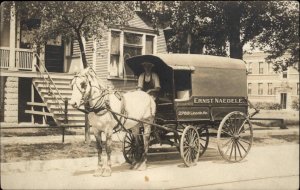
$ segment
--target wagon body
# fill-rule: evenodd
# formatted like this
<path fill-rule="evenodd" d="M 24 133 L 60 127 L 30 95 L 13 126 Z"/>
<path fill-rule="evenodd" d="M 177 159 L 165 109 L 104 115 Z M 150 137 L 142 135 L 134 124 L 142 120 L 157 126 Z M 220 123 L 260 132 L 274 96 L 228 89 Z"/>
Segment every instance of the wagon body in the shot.
<path fill-rule="evenodd" d="M 246 69 L 245 62 L 241 60 L 224 57 L 204 55 L 186 54 L 158 54 L 154 55 L 145 55 L 133 57 L 126 60 L 127 64 L 137 76 L 143 72 L 142 62 L 150 62 L 155 65 L 153 69 L 159 76 L 161 84 L 161 91 L 158 102 L 156 118 L 162 123 L 179 122 L 217 121 L 221 121 L 229 112 L 238 111 L 247 114 L 247 88 Z"/>
<path fill-rule="evenodd" d="M 175 145 L 180 151 L 181 156 L 187 167 L 195 164 L 200 156 L 206 151 L 211 133 L 217 133 L 217 143 L 219 152 L 224 159 L 230 162 L 238 162 L 245 158 L 251 147 L 253 140 L 253 132 L 252 125 L 249 118 L 252 114 L 248 114 L 247 86 L 246 69 L 245 62 L 241 60 L 216 56 L 188 54 L 158 54 L 154 55 L 145 55 L 133 57 L 126 60 L 126 63 L 137 77 L 144 71 L 142 63 L 147 62 L 154 64 L 153 71 L 157 73 L 160 79 L 161 89 L 157 101 L 157 109 L 153 126 L 156 130 L 152 133 L 150 144 L 166 144 Z M 129 156 L 133 154 L 134 144 L 131 140 L 129 144 L 124 143 L 124 155 L 126 160 L 129 161 Z M 131 139 L 128 132 L 125 138 Z"/>

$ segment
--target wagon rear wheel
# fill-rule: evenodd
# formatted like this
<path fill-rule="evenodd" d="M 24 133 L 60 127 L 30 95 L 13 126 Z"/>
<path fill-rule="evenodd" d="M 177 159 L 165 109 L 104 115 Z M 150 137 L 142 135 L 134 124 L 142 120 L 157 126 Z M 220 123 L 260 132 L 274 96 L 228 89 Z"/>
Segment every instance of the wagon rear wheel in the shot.
<path fill-rule="evenodd" d="M 217 141 L 218 149 L 222 157 L 226 160 L 230 162 L 237 162 L 242 160 L 246 157 L 250 150 L 253 140 L 253 130 L 252 125 L 248 117 L 242 112 L 235 111 L 226 115 L 221 122 L 219 126 L 217 137 Z"/>
<path fill-rule="evenodd" d="M 206 150 L 208 146 L 209 140 L 209 132 L 208 127 L 204 126 L 203 126 L 199 128 L 198 131 L 199 136 L 200 140 L 200 150 L 199 157 L 201 157 L 204 153 Z"/>
<path fill-rule="evenodd" d="M 196 128 L 192 126 L 187 126 L 184 130 L 181 137 L 180 144 L 180 150 L 181 156 L 183 160 L 185 165 L 189 167 L 190 166 L 196 165 L 197 160 L 198 162 L 200 151 L 200 140 L 199 135 Z"/>
<path fill-rule="evenodd" d="M 141 135 L 138 136 L 139 144 L 139 145 L 137 148 L 135 141 L 135 139 L 132 133 L 131 132 L 127 132 L 125 135 L 123 143 L 123 155 L 127 163 L 132 164 L 134 156 L 137 159 L 135 160 L 140 160 L 144 151 L 143 138 L 143 136 Z"/>

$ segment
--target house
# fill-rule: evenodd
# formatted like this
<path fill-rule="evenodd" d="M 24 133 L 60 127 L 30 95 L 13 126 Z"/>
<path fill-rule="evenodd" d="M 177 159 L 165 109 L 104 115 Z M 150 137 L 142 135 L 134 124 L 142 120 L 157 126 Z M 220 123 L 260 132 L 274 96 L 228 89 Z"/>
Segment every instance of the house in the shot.
<path fill-rule="evenodd" d="M 248 97 L 251 102 L 255 103 L 260 102 L 264 102 L 275 103 L 280 104 L 281 109 L 292 109 L 292 105 L 293 101 L 299 100 L 299 72 L 296 68 L 290 67 L 283 71 L 278 73 L 274 72 L 273 67 L 273 63 L 265 61 L 267 54 L 257 51 L 250 54 L 244 55 L 244 60 L 246 61 L 247 65 L 248 74 L 247 78 L 248 86 Z M 281 58 L 287 57 L 289 55 L 285 55 Z"/>
<path fill-rule="evenodd" d="M 7 123 L 13 125 L 24 122 L 41 123 L 53 123 L 60 124 L 65 122 L 65 115 L 68 114 L 68 124 L 84 124 L 84 115 L 78 111 L 66 104 L 66 100 L 71 97 L 70 81 L 76 72 L 83 68 L 80 55 L 78 43 L 74 42 L 66 43 L 59 37 L 48 42 L 42 49 L 37 56 L 34 56 L 33 47 L 29 43 L 29 38 L 33 38 L 30 29 L 37 26 L 39 22 L 38 18 L 24 21 L 18 19 L 13 6 L 9 13 L 4 13 L 1 6 L 1 37 L 0 46 L 1 92 L 0 96 L 1 122 Z M 87 61 L 95 71 L 100 79 L 117 89 L 126 90 L 134 89 L 137 83 L 137 79 L 132 73 L 128 67 L 124 64 L 124 60 L 135 55 L 162 53 L 167 53 L 167 49 L 163 30 L 155 30 L 145 22 L 136 14 L 129 22 L 127 26 L 121 28 L 118 26 L 111 27 L 99 42 L 90 39 L 83 42 L 86 50 Z M 4 14 L 10 14 L 9 22 L 3 19 Z"/>

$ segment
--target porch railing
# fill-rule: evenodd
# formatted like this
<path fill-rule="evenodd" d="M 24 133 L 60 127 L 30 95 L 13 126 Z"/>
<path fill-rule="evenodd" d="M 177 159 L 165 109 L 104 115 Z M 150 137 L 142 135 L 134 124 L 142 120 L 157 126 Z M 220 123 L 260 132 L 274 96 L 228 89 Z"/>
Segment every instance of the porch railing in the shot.
<path fill-rule="evenodd" d="M 0 47 L 0 68 L 7 68 L 11 67 L 22 70 L 31 70 L 34 68 L 32 62 L 33 64 L 33 51 L 30 49 L 15 48 L 15 61 L 11 66 L 10 63 L 10 55 L 11 51 L 9 47 Z"/>
<path fill-rule="evenodd" d="M 65 108 L 65 103 L 67 100 L 63 98 L 56 86 L 50 75 L 45 66 L 43 61 L 40 59 L 39 55 L 35 53 L 35 57 L 39 60 L 39 64 L 36 64 L 34 65 L 37 69 L 44 81 L 44 84 L 48 87 L 49 93 L 49 95 L 51 95 L 53 99 L 57 104 L 55 105 L 59 108 L 59 112 L 63 113 L 67 113 L 67 108 Z M 46 76 L 44 75 L 45 73 L 46 75 Z"/>
<path fill-rule="evenodd" d="M 0 50 L 0 68 L 7 68 L 9 67 L 9 63 L 10 51 L 9 47 L 1 47 Z"/>
<path fill-rule="evenodd" d="M 15 57 L 16 67 L 22 70 L 32 70 L 33 66 L 32 64 L 33 62 L 33 51 L 30 49 L 21 49 L 17 48 L 15 52 L 16 53 Z"/>

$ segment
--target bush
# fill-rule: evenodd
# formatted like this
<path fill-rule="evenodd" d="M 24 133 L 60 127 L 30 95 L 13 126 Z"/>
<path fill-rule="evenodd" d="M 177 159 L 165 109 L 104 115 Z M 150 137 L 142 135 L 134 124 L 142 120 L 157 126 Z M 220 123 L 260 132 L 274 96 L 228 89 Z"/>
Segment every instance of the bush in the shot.
<path fill-rule="evenodd" d="M 299 99 L 294 99 L 292 102 L 292 109 L 299 111 Z"/>
<path fill-rule="evenodd" d="M 281 105 L 279 103 L 267 102 L 258 102 L 254 104 L 255 108 L 259 109 L 270 110 L 279 110 L 281 109 Z"/>

